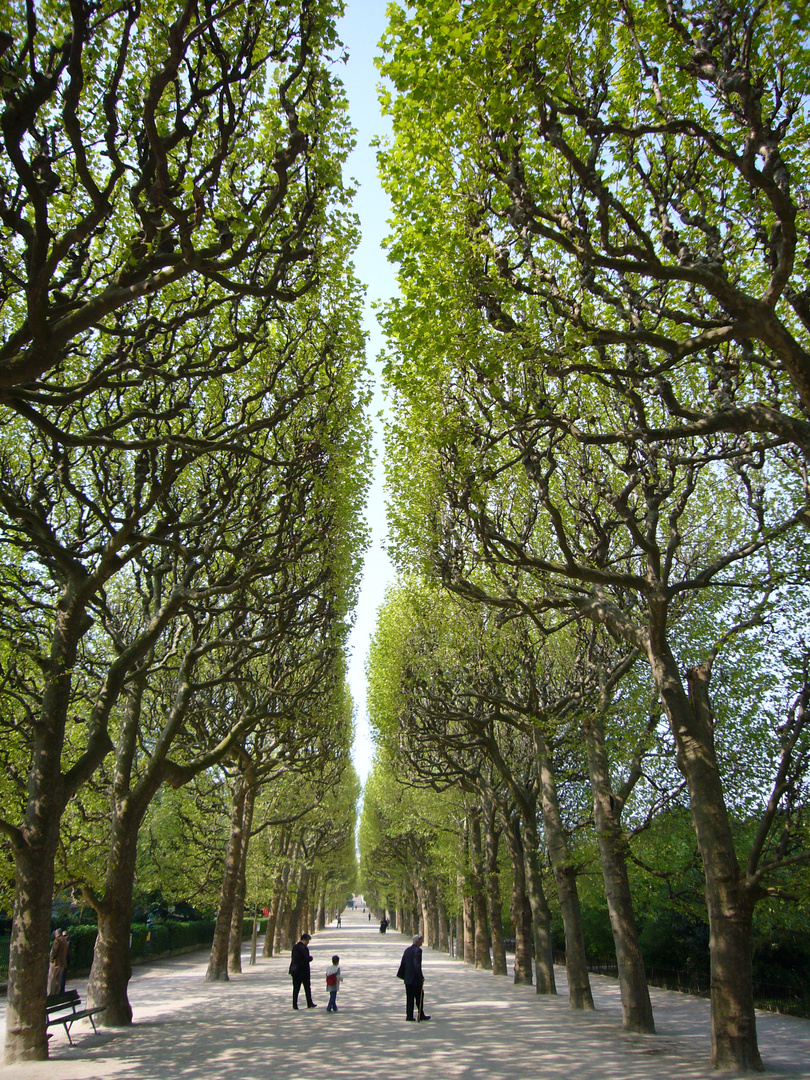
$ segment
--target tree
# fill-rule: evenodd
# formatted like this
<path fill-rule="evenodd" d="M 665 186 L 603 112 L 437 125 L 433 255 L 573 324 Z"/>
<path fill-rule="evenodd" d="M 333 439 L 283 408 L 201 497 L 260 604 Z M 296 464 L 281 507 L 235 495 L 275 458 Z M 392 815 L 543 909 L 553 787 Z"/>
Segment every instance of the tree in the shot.
<path fill-rule="evenodd" d="M 304 3 L 299 9 L 184 9 L 169 28 L 159 10 L 142 17 L 138 6 L 31 10 L 13 28 L 18 47 L 5 55 L 3 224 L 9 239 L 4 251 L 3 443 L 0 470 L 5 586 L 15 598 L 7 621 L 28 660 L 8 665 L 5 684 L 18 731 L 23 712 L 30 747 L 27 803 L 21 819 L 0 824 L 15 851 L 17 879 L 6 1048 L 8 1062 L 46 1056 L 43 997 L 54 858 L 63 809 L 111 748 L 109 719 L 127 680 L 178 613 L 260 574 L 258 506 L 229 534 L 244 486 L 259 471 L 243 468 L 250 460 L 292 478 L 310 473 L 317 488 L 330 477 L 329 449 L 293 418 L 286 430 L 301 454 L 285 461 L 269 434 L 312 394 L 324 410 L 331 380 L 348 411 L 344 446 L 360 468 L 340 478 L 348 506 L 363 460 L 352 372 L 362 346 L 344 272 L 314 293 L 326 265 L 343 266 L 354 236 L 339 175 L 347 141 L 339 94 L 333 93 L 325 55 L 335 42 L 331 8 Z M 158 572 L 167 550 L 179 556 L 178 569 L 153 616 L 104 669 L 91 654 L 113 595 L 130 576 Z M 230 581 L 205 580 L 215 537 L 230 544 Z M 288 522 L 304 508 L 278 483 L 279 515 Z M 336 351 L 330 329 L 340 320 L 345 349 Z M 357 560 L 340 544 L 341 573 Z"/>
<path fill-rule="evenodd" d="M 206 981 L 227 980 L 229 970 L 241 970 L 240 954 L 249 846 L 254 830 L 254 809 L 262 788 L 276 784 L 282 778 L 298 777 L 302 786 L 297 795 L 278 808 L 273 824 L 291 824 L 294 831 L 311 830 L 314 811 L 341 781 L 346 771 L 351 729 L 351 715 L 348 694 L 344 684 L 342 656 L 331 647 L 327 635 L 300 634 L 300 652 L 289 648 L 281 657 L 276 679 L 268 679 L 269 699 L 260 690 L 257 702 L 262 718 L 252 735 L 240 743 L 231 772 L 232 803 L 231 820 L 217 921 Z M 257 828 L 268 827 L 263 821 Z M 258 689 L 266 682 L 260 679 Z"/>
<path fill-rule="evenodd" d="M 368 902 L 382 913 L 390 910 L 395 927 L 406 935 L 421 932 L 431 947 L 448 947 L 439 925 L 446 913 L 447 898 L 455 888 L 458 869 L 457 859 L 468 800 L 457 791 L 438 792 L 422 790 L 402 782 L 401 761 L 391 754 L 390 746 L 380 742 L 373 771 L 365 785 L 359 836 L 361 883 Z M 442 841 L 450 845 L 449 857 L 442 854 Z"/>
<path fill-rule="evenodd" d="M 333 5 L 306 1 L 278 8 L 259 0 L 238 11 L 233 5 L 184 3 L 175 11 L 104 2 L 92 7 L 77 5 L 11 9 L 4 29 L 12 38 L 3 55 L 4 103 L 2 117 L 4 156 L 1 213 L 6 237 L 2 262 L 4 343 L 0 355 L 0 385 L 21 409 L 31 393 L 30 385 L 83 351 L 97 351 L 99 368 L 108 368 L 98 347 L 98 330 L 139 301 L 183 280 L 216 283 L 221 296 L 287 300 L 310 289 L 318 274 L 317 232 L 323 227 L 324 194 L 335 185 L 335 138 L 340 96 L 323 58 L 336 44 Z M 207 302 L 204 288 L 185 314 L 195 316 Z"/>
<path fill-rule="evenodd" d="M 391 254 L 402 263 L 403 300 L 388 310 L 393 349 L 387 375 L 399 398 L 391 444 L 394 515 L 403 563 L 429 565 L 453 590 L 536 617 L 555 611 L 600 625 L 646 658 L 673 733 L 679 767 L 685 772 L 704 871 L 712 941 L 712 1062 L 717 1066 L 759 1069 L 750 969 L 752 915 L 763 877 L 739 861 L 716 748 L 709 681 L 716 656 L 737 634 L 766 616 L 779 589 L 803 583 L 801 526 L 806 520 L 807 384 L 804 185 L 806 47 L 791 4 L 772 23 L 759 8 L 676 4 L 661 8 L 519 10 L 476 4 L 393 9 L 385 72 L 399 94 L 389 100 L 397 139 L 382 161 L 397 212 Z M 499 582 L 484 596 L 477 573 L 483 563 Z M 687 614 L 695 631 L 690 640 L 676 628 Z"/>
<path fill-rule="evenodd" d="M 270 827 L 275 833 L 271 862 L 273 877 L 264 955 L 291 946 L 304 930 L 313 931 L 328 902 L 341 910 L 346 898 L 345 890 L 357 877 L 354 844 L 359 781 L 348 759 L 350 723 L 349 697 L 344 687 L 343 708 L 335 698 L 336 713 L 332 715 L 334 741 L 323 743 L 319 756 L 311 752 L 298 755 L 297 772 L 281 778 L 264 796 L 264 819 L 253 832 L 260 832 Z M 267 897 L 268 891 L 257 885 L 258 892 Z M 254 846 L 254 860 L 261 848 Z"/>

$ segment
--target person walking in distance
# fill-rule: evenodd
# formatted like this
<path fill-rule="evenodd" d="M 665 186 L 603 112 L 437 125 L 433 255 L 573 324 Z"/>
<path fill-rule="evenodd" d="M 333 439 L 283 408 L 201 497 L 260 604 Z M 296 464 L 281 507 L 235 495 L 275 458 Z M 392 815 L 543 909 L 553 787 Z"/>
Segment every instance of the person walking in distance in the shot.
<path fill-rule="evenodd" d="M 318 1007 L 311 999 L 310 966 L 312 959 L 308 946 L 311 936 L 307 933 L 303 933 L 299 941 L 293 945 L 289 973 L 292 977 L 293 983 L 293 1001 L 292 1006 L 293 1010 L 298 1010 L 298 997 L 300 989 L 303 985 L 308 1008 Z"/>
<path fill-rule="evenodd" d="M 423 937 L 420 933 L 414 937 L 411 945 L 404 950 L 397 976 L 404 980 L 406 993 L 406 1021 L 414 1021 L 414 1006 L 418 1006 L 418 1020 L 430 1020 L 430 1016 L 424 1013 L 424 978 L 422 972 L 422 951 Z"/>

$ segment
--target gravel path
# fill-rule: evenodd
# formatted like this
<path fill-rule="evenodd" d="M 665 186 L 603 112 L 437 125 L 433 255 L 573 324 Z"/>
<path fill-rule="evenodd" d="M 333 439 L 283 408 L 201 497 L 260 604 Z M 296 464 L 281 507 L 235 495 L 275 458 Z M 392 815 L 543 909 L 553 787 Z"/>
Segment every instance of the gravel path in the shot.
<path fill-rule="evenodd" d="M 594 975 L 595 1014 L 577 1014 L 568 1010 L 564 970 L 557 971 L 559 997 L 549 998 L 435 952 L 424 949 L 426 1009 L 433 1019 L 421 1024 L 406 1024 L 404 986 L 394 977 L 402 950 L 410 942 L 397 933 L 382 934 L 364 913 L 345 911 L 340 930 L 333 926 L 313 937 L 313 995 L 320 1007 L 292 1013 L 288 955 L 262 960 L 250 968 L 244 955 L 244 972 L 225 983 L 205 983 L 206 953 L 191 954 L 136 969 L 129 988 L 136 1023 L 126 1030 L 75 1025 L 73 1048 L 60 1028 L 54 1029 L 49 1062 L 0 1067 L 1 1080 L 402 1080 L 653 1080 L 705 1080 L 719 1075 L 710 1068 L 709 1004 L 706 1000 L 661 990 L 652 990 L 658 1035 L 642 1036 L 623 1034 L 617 981 Z M 760 1012 L 758 1019 L 760 1047 L 770 1077 L 810 1077 L 810 1021 Z M 324 970 L 337 951 L 345 980 L 338 995 L 338 1015 L 327 1014 Z M 5 1002 L 0 1009 L 0 1027 L 5 1031 Z M 74 985 L 84 997 L 84 983 Z"/>

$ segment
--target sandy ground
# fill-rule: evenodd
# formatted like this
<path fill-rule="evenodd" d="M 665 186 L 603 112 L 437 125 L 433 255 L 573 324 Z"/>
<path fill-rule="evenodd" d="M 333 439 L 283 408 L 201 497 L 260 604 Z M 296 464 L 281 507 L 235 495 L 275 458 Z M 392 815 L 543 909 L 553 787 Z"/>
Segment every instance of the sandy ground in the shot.
<path fill-rule="evenodd" d="M 280 1080 L 465 1080 L 703 1080 L 719 1074 L 710 1068 L 709 1002 L 663 990 L 652 990 L 658 1035 L 641 1036 L 622 1034 L 618 986 L 614 979 L 593 976 L 596 1013 L 574 1013 L 568 1009 L 564 970 L 557 971 L 559 997 L 549 998 L 435 952 L 424 949 L 426 1008 L 432 1020 L 421 1024 L 405 1022 L 405 993 L 395 974 L 403 948 L 411 942 L 395 932 L 382 936 L 365 914 L 346 911 L 340 928 L 331 927 L 312 938 L 313 995 L 320 1007 L 292 1013 L 288 955 L 260 961 L 250 968 L 246 949 L 243 972 L 226 983 L 205 983 L 206 953 L 191 954 L 136 969 L 129 989 L 136 1022 L 128 1029 L 101 1028 L 96 1036 L 87 1023 L 74 1025 L 72 1048 L 61 1028 L 53 1028 L 49 1062 L 0 1067 L 0 1080 Z M 810 1077 L 810 1021 L 760 1012 L 758 1020 L 760 1047 L 770 1077 Z M 335 952 L 340 955 L 344 981 L 338 996 L 338 1015 L 327 1014 L 324 970 Z M 6 1005 L 2 1004 L 0 1024 L 4 1036 Z M 83 994 L 84 983 L 68 982 Z"/>

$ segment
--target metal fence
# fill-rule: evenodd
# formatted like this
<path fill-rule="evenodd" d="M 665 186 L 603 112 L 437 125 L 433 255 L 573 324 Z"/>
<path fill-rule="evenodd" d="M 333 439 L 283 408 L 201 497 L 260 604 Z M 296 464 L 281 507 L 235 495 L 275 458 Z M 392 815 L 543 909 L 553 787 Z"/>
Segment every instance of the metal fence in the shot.
<path fill-rule="evenodd" d="M 798 986 L 755 980 L 753 989 L 755 1006 L 764 1010 L 810 1018 L 810 988 L 807 984 Z M 711 988 L 710 973 L 704 972 L 650 967 L 646 970 L 648 985 L 704 997 L 710 996 Z M 588 962 L 588 970 L 594 973 L 618 978 L 618 970 L 615 961 Z M 562 953 L 559 962 L 564 963 L 566 958 Z"/>
<path fill-rule="evenodd" d="M 791 986 L 767 981 L 755 980 L 754 985 L 755 1006 L 762 1010 L 810 1018 L 810 984 Z M 706 997 L 710 996 L 711 984 L 709 973 L 685 970 L 648 967 L 646 971 L 648 985 L 656 987 Z M 589 961 L 588 968 L 591 973 L 618 978 L 618 969 L 615 961 Z M 554 951 L 553 956 L 554 963 L 564 966 L 566 959 L 564 951 Z M 506 952 L 514 952 L 515 943 L 513 939 L 505 941 Z"/>

